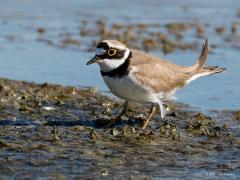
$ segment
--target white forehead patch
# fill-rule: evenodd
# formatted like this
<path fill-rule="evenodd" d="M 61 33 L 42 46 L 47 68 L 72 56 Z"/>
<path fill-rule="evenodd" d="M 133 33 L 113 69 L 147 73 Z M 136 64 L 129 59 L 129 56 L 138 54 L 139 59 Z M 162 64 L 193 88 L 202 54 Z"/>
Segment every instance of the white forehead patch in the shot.
<path fill-rule="evenodd" d="M 122 44 L 118 43 L 114 42 L 116 43 L 112 43 L 111 41 L 103 41 L 106 42 L 110 47 L 122 50 L 126 50 L 126 46 Z"/>
<path fill-rule="evenodd" d="M 96 55 L 102 55 L 106 53 L 106 50 L 102 48 L 96 48 Z"/>

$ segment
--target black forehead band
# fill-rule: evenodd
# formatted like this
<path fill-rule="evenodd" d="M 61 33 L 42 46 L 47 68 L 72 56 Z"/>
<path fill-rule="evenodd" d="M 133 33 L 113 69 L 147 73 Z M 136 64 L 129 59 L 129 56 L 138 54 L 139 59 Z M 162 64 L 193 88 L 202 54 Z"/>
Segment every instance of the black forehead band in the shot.
<path fill-rule="evenodd" d="M 111 48 L 117 49 L 113 47 L 111 47 L 105 42 L 100 42 L 97 46 L 96 48 L 102 48 L 106 50 L 110 49 Z M 121 51 L 120 49 L 119 51 Z"/>
<path fill-rule="evenodd" d="M 106 42 L 100 42 L 97 46 L 97 48 L 109 49 L 110 48 Z"/>

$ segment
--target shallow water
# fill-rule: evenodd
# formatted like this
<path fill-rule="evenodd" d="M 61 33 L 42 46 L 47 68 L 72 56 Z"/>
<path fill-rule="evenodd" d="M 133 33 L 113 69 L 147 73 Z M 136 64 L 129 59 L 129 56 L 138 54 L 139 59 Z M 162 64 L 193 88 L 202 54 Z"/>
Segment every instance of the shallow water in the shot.
<path fill-rule="evenodd" d="M 211 27 L 222 26 L 226 27 L 226 31 L 223 36 L 219 36 L 209 28 L 205 34 L 208 36 L 210 44 L 218 45 L 209 56 L 208 61 L 208 65 L 216 65 L 227 67 L 228 71 L 222 74 L 200 79 L 192 83 L 177 93 L 178 101 L 189 104 L 195 107 L 205 109 L 236 109 L 240 107 L 239 50 L 240 44 L 239 31 L 234 41 L 227 42 L 223 39 L 230 37 L 230 27 L 233 22 L 239 22 L 237 15 L 240 5 L 240 1 L 226 1 L 222 0 L 217 3 L 204 0 L 200 2 L 180 1 L 149 1 L 145 2 L 133 1 L 125 1 L 113 2 L 101 0 L 87 1 L 79 1 L 75 0 L 67 1 L 29 1 L 25 0 L 19 1 L 16 0 L 12 1 L 2 1 L 0 9 L 0 61 L 1 67 L 0 76 L 13 79 L 40 82 L 45 82 L 56 83 L 65 85 L 84 86 L 95 86 L 104 91 L 108 90 L 100 76 L 99 69 L 96 65 L 86 66 L 87 60 L 93 56 L 93 52 L 88 52 L 74 47 L 65 49 L 57 48 L 38 41 L 41 35 L 35 31 L 38 27 L 43 27 L 47 29 L 47 35 L 53 40 L 58 38 L 57 34 L 63 31 L 68 31 L 77 36 L 80 23 L 83 19 L 94 21 L 98 19 L 105 19 L 109 22 L 121 22 L 128 23 L 139 22 L 150 23 L 187 22 L 196 21 L 200 23 L 208 23 Z M 155 55 L 166 58 L 183 65 L 189 65 L 193 63 L 199 55 L 200 47 L 197 51 L 182 51 L 178 50 L 171 54 L 165 56 L 159 51 L 151 52 Z M 190 41 L 195 38 L 194 32 L 189 32 L 188 40 Z M 205 39 L 198 39 L 199 45 L 203 43 Z M 90 48 L 88 44 L 83 46 Z"/>

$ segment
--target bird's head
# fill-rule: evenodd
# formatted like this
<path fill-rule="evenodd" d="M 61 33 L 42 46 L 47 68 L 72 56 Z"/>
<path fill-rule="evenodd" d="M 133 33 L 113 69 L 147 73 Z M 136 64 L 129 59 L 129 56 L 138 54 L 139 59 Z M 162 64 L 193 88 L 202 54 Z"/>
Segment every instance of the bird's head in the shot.
<path fill-rule="evenodd" d="M 87 65 L 93 64 L 94 63 L 98 63 L 100 67 L 101 71 L 102 71 L 106 72 L 111 71 L 117 68 L 124 63 L 127 58 L 129 57 L 130 53 L 130 51 L 128 47 L 124 44 L 118 41 L 114 40 L 106 40 L 99 42 L 96 48 L 96 53 L 94 57 L 89 61 L 88 60 Z"/>

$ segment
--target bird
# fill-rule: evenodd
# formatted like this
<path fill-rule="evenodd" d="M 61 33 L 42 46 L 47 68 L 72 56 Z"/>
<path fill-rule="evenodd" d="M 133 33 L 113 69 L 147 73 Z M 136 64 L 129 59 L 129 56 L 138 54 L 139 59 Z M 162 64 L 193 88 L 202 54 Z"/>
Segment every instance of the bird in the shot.
<path fill-rule="evenodd" d="M 200 56 L 194 64 L 190 66 L 184 66 L 178 65 L 167 60 L 162 59 L 148 53 L 138 50 L 128 48 L 128 46 L 121 42 L 116 40 L 103 40 L 97 44 L 95 55 L 92 59 L 87 62 L 88 65 L 95 63 L 99 64 L 101 74 L 105 83 L 113 94 L 119 98 L 124 100 L 124 107 L 120 114 L 113 118 L 111 120 L 105 127 L 111 127 L 127 112 L 129 101 L 134 101 L 140 103 L 151 103 L 150 113 L 144 122 L 142 128 L 146 128 L 150 120 L 156 112 L 158 106 L 160 107 L 161 119 L 165 117 L 167 111 L 164 105 L 167 100 L 172 100 L 177 89 L 182 88 L 197 78 L 223 72 L 227 68 L 222 68 L 218 66 L 205 66 L 208 54 L 209 47 L 208 46 L 208 39 L 206 39 L 204 44 L 203 44 Z"/>

